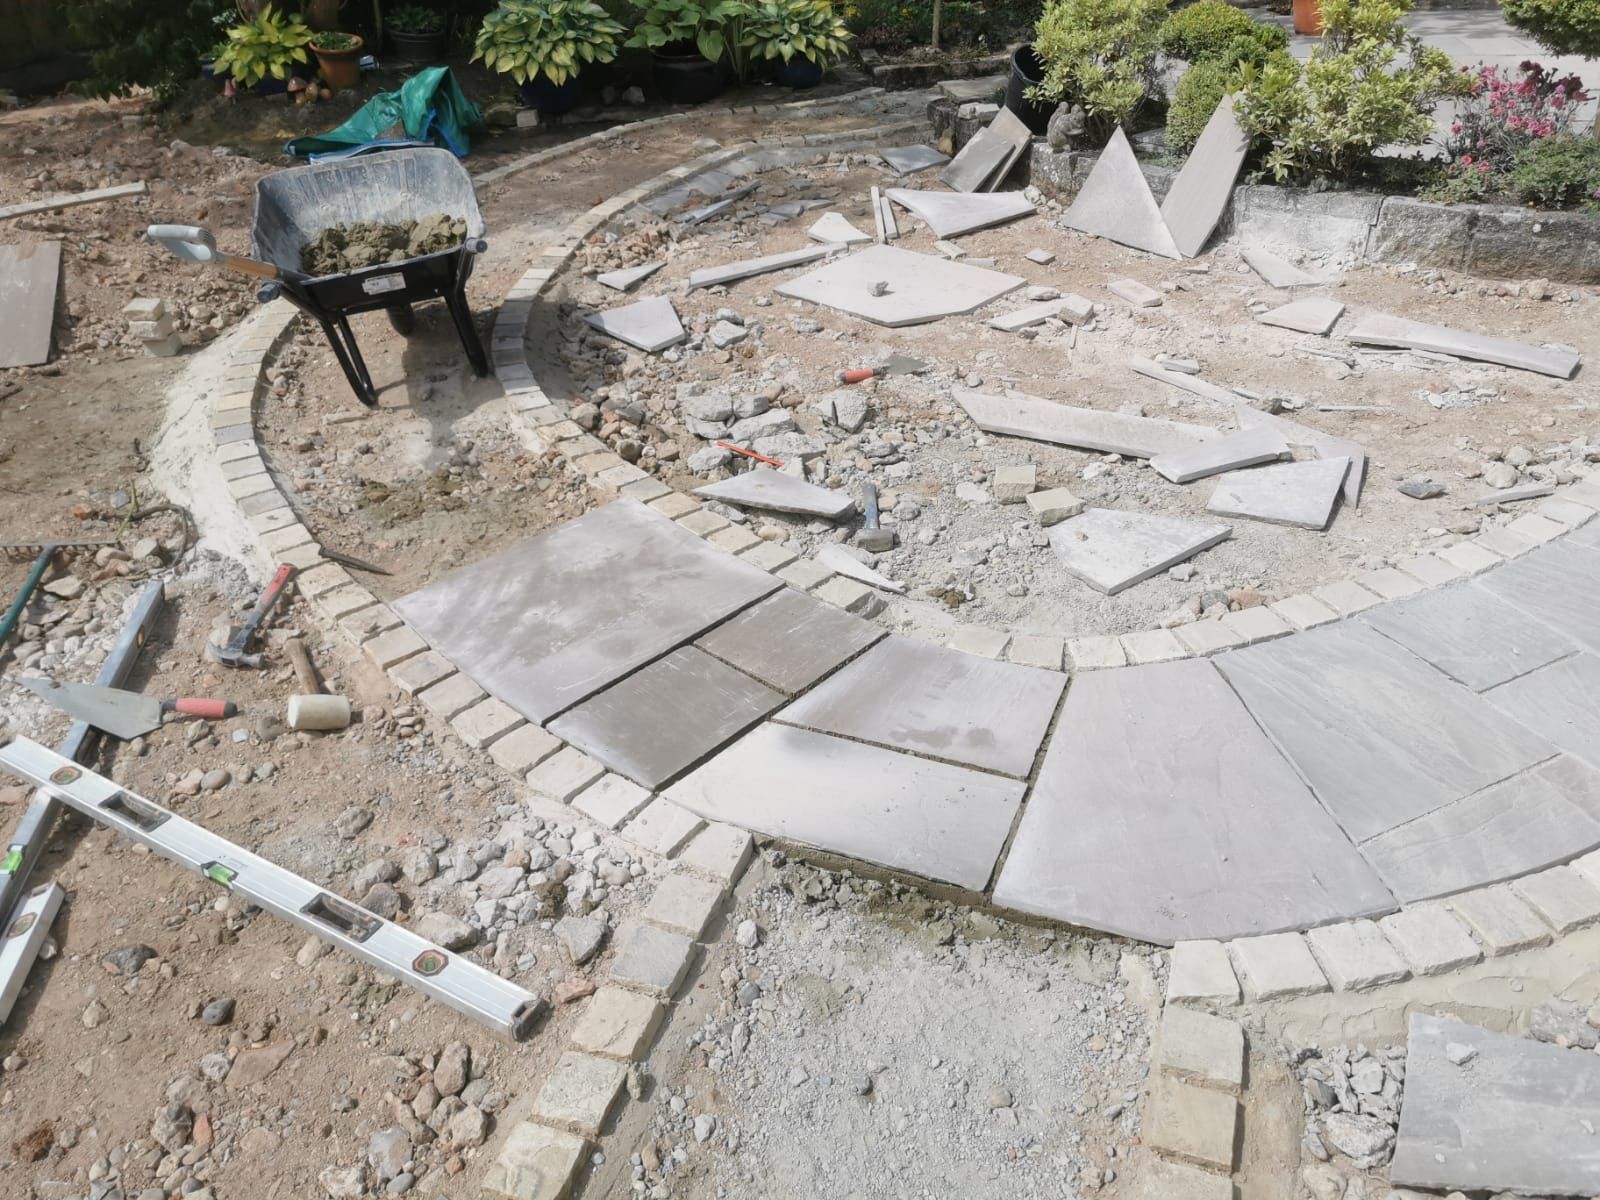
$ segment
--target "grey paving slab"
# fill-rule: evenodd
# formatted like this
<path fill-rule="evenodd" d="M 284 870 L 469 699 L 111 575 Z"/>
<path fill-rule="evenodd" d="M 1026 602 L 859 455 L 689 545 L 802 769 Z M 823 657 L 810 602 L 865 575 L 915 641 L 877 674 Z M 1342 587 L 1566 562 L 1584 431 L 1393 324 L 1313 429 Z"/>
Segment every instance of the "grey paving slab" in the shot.
<path fill-rule="evenodd" d="M 705 194 L 719 194 L 719 198 L 710 204 L 695 208 L 679 215 L 678 219 L 689 225 L 700 225 L 728 210 L 740 200 L 753 193 L 758 185 L 752 182 L 741 186 L 733 191 L 721 195 L 721 187 L 716 187 L 714 191 L 707 185 L 701 184 L 695 188 Z"/>
<path fill-rule="evenodd" d="M 670 300 L 665 297 L 651 297 L 632 304 L 585 316 L 585 321 L 592 327 L 646 353 L 654 353 L 685 341 L 687 334 Z"/>
<path fill-rule="evenodd" d="M 668 798 L 704 817 L 971 890 L 986 887 L 1026 786 L 1018 781 L 771 722 L 760 727 L 669 790 Z"/>
<path fill-rule="evenodd" d="M 1575 375 L 1581 361 L 1580 356 L 1572 351 L 1546 349 L 1527 343 L 1427 324 L 1384 313 L 1369 313 L 1343 334 L 1351 341 L 1362 344 L 1420 349 L 1476 361 L 1483 361 L 1566 379 Z"/>
<path fill-rule="evenodd" d="M 1224 523 L 1145 513 L 1091 508 L 1080 515 L 1048 528 L 1050 546 L 1069 573 L 1108 595 L 1122 591 L 1228 538 L 1232 528 Z"/>
<path fill-rule="evenodd" d="M 889 189 L 885 194 L 888 199 L 923 220 L 939 239 L 956 237 L 1034 214 L 1037 208 L 1019 192 L 966 194 L 907 189 Z"/>
<path fill-rule="evenodd" d="M 780 580 L 719 550 L 634 500 L 618 500 L 448 575 L 394 602 L 394 610 L 463 672 L 528 719 L 540 724 L 783 585 Z"/>
<path fill-rule="evenodd" d="M 1215 662 L 1261 725 L 1294 764 L 1347 834 L 1361 842 L 1499 781 L 1552 756 L 1552 745 L 1505 718 L 1483 699 L 1411 656 L 1397 653 L 1393 643 L 1371 628 L 1345 622 L 1217 656 Z"/>
<path fill-rule="evenodd" d="M 0 368 L 44 364 L 49 358 L 59 281 L 62 245 L 61 241 L 28 239 L 19 244 L 0 246 Z"/>
<path fill-rule="evenodd" d="M 565 713 L 549 725 L 550 731 L 634 782 L 654 790 L 745 731 L 783 702 L 783 695 L 694 647 L 683 647 L 645 667 Z"/>
<path fill-rule="evenodd" d="M 596 281 L 607 287 L 620 291 L 627 291 L 640 282 L 657 272 L 666 264 L 662 261 L 603 273 L 596 276 Z"/>
<path fill-rule="evenodd" d="M 1592 1195 L 1600 1193 L 1600 1140 L 1587 1131 L 1600 1127 L 1600 1057 L 1512 1035 L 1495 1033 L 1443 1017 L 1414 1013 L 1410 1016 L 1404 1100 L 1389 1178 L 1397 1186 L 1546 1195 Z"/>
<path fill-rule="evenodd" d="M 1035 303 L 1002 314 L 985 322 L 989 326 L 1004 332 L 1015 332 L 1038 325 L 1052 318 L 1058 318 L 1067 322 L 1076 323 L 1088 320 L 1092 313 L 1092 304 L 1083 298 L 1075 295 L 1069 295 L 1053 300 Z"/>
<path fill-rule="evenodd" d="M 862 244 L 873 241 L 873 236 L 858 229 L 842 214 L 835 212 L 827 212 L 810 227 L 807 234 L 812 240 L 829 244 L 846 245 Z"/>
<path fill-rule="evenodd" d="M 826 542 L 819 547 L 814 556 L 815 562 L 820 566 L 839 575 L 843 575 L 874 587 L 897 593 L 905 593 L 906 585 L 890 578 L 881 572 L 864 564 L 845 547 L 836 543 Z"/>
<path fill-rule="evenodd" d="M 841 247 L 835 244 L 821 244 L 702 269 L 691 272 L 688 283 L 689 290 L 728 284 L 758 275 L 787 269 L 812 262 L 838 251 Z"/>
<path fill-rule="evenodd" d="M 1266 427 L 1276 431 L 1289 446 L 1305 446 L 1315 451 L 1320 458 L 1348 458 L 1350 466 L 1344 481 L 1343 494 L 1345 503 L 1353 507 L 1358 506 L 1366 471 L 1366 453 L 1359 443 L 1334 436 L 1296 422 L 1267 413 L 1235 400 L 1235 413 L 1241 429 Z"/>
<path fill-rule="evenodd" d="M 1108 282 L 1107 289 L 1113 294 L 1134 308 L 1145 308 L 1162 306 L 1164 299 L 1163 293 L 1135 279 L 1129 278 L 1120 278 Z"/>
<path fill-rule="evenodd" d="M 1192 257 L 1200 253 L 1229 205 L 1234 185 L 1249 149 L 1250 140 L 1238 123 L 1233 96 L 1228 96 L 1216 108 L 1173 183 L 1160 209 L 1160 213 L 1177 247 L 1185 257 Z"/>
<path fill-rule="evenodd" d="M 1289 452 L 1280 435 L 1269 429 L 1257 428 L 1242 431 L 1207 441 L 1197 446 L 1164 453 L 1151 458 L 1149 465 L 1170 482 L 1182 484 L 1223 472 L 1278 461 Z"/>
<path fill-rule="evenodd" d="M 1414 654 L 1477 692 L 1492 688 L 1576 651 L 1575 644 L 1475 583 L 1429 591 L 1409 599 L 1371 609 L 1361 618 Z"/>
<path fill-rule="evenodd" d="M 986 127 L 975 134 L 940 173 L 939 179 L 957 192 L 972 193 L 983 191 L 987 183 L 1013 155 L 1013 144 L 1001 133 Z"/>
<path fill-rule="evenodd" d="M 1600 652 L 1600 605 L 1595 602 L 1596 581 L 1600 579 L 1600 553 L 1569 539 L 1539 548 L 1480 577 L 1484 588 L 1593 652 Z"/>
<path fill-rule="evenodd" d="M 1155 254 L 1175 259 L 1183 257 L 1164 219 L 1125 135 L 1119 126 L 1062 220 L 1068 227 Z"/>
<path fill-rule="evenodd" d="M 1318 530 L 1324 529 L 1330 521 L 1350 465 L 1348 458 L 1339 457 L 1282 463 L 1222 475 L 1206 506 L 1207 511 L 1222 516 L 1247 518 L 1264 522 Z"/>
<path fill-rule="evenodd" d="M 1485 693 L 1485 698 L 1505 715 L 1533 731 L 1561 749 L 1600 770 L 1600 656 L 1581 654 L 1548 665 Z"/>
<path fill-rule="evenodd" d="M 1566 860 L 1600 844 L 1600 772 L 1577 759 L 1562 755 L 1364 842 L 1360 848 L 1398 898 L 1406 903 L 1441 896 L 1515 877 Z"/>
<path fill-rule="evenodd" d="M 1315 335 L 1327 335 L 1343 314 L 1346 306 L 1340 302 L 1320 297 L 1306 297 L 1258 315 L 1256 319 L 1259 323 Z"/>
<path fill-rule="evenodd" d="M 884 630 L 831 604 L 787 588 L 703 634 L 695 644 L 770 686 L 794 695 L 885 635 Z"/>
<path fill-rule="evenodd" d="M 777 294 L 826 306 L 885 326 L 896 327 L 924 323 L 948 316 L 968 313 L 1027 283 L 1023 278 L 888 246 L 872 246 L 777 287 Z M 879 283 L 888 285 L 882 296 L 874 294 Z"/>
<path fill-rule="evenodd" d="M 1265 736 L 1209 661 L 1188 660 L 1079 675 L 1074 681 L 995 891 L 996 902 L 1028 912 L 1163 944 L 1194 939 L 1235 938 L 1391 911 L 1397 906 L 1376 875 Z"/>
<path fill-rule="evenodd" d="M 987 132 L 1001 139 L 1007 150 L 996 168 L 981 185 L 981 191 L 994 192 L 1001 188 L 1008 178 L 1014 165 L 1031 143 L 1033 136 L 1031 131 L 1009 107 L 1002 106 L 990 122 Z"/>
<path fill-rule="evenodd" d="M 759 467 L 722 481 L 696 488 L 694 494 L 743 507 L 821 517 L 837 521 L 855 512 L 855 500 L 843 491 L 817 486 L 795 476 L 768 468 Z"/>
<path fill-rule="evenodd" d="M 1021 777 L 1029 773 L 1066 681 L 1061 673 L 989 660 L 908 637 L 890 636 L 788 707 L 778 717 L 780 721 Z"/>
<path fill-rule="evenodd" d="M 1270 286 L 1280 289 L 1321 284 L 1323 281 L 1295 266 L 1279 256 L 1262 248 L 1246 246 L 1240 250 L 1241 257 L 1248 266 Z"/>
<path fill-rule="evenodd" d="M 1208 427 L 1077 407 L 1014 392 L 1001 395 L 973 391 L 957 392 L 956 400 L 983 431 L 1134 457 L 1151 457 L 1167 452 L 1189 449 L 1222 438 L 1219 432 Z"/>
<path fill-rule="evenodd" d="M 913 174 L 935 166 L 942 166 L 949 162 L 950 158 L 933 147 L 925 145 L 913 145 L 909 146 L 885 148 L 878 151 L 886 164 L 900 176 Z"/>

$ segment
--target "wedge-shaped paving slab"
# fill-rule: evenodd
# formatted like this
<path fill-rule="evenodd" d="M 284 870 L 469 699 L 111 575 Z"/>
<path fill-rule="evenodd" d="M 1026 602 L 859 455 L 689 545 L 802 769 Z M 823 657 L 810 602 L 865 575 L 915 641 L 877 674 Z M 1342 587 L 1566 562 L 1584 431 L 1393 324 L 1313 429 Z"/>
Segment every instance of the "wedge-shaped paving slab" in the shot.
<path fill-rule="evenodd" d="M 1125 134 L 1119 126 L 1063 219 L 1068 227 L 1155 254 L 1174 259 L 1183 257 L 1158 207 Z"/>
<path fill-rule="evenodd" d="M 1343 457 L 1349 460 L 1349 469 L 1344 477 L 1343 494 L 1345 503 L 1353 507 L 1358 506 L 1366 469 L 1366 453 L 1359 444 L 1265 412 L 1235 399 L 1235 413 L 1241 429 L 1266 427 L 1273 430 L 1290 446 L 1305 446 L 1313 450 L 1320 458 L 1327 459 Z"/>
<path fill-rule="evenodd" d="M 759 467 L 722 481 L 696 488 L 694 494 L 742 507 L 820 517 L 836 521 L 854 513 L 856 504 L 851 496 L 839 490 L 823 488 L 784 472 Z"/>
<path fill-rule="evenodd" d="M 1371 609 L 1360 618 L 1419 657 L 1477 692 L 1498 686 L 1574 652 L 1575 644 L 1476 583 L 1433 590 L 1400 602 Z"/>
<path fill-rule="evenodd" d="M 1600 770 L 1600 683 L 1600 659 L 1590 654 L 1579 654 L 1542 668 L 1487 692 L 1485 698 L 1509 717 L 1542 736 L 1561 749 Z"/>
<path fill-rule="evenodd" d="M 792 727 L 764 724 L 669 790 L 670 799 L 704 817 L 975 891 L 986 887 L 1026 786 L 1018 781 Z"/>
<path fill-rule="evenodd" d="M 1280 289 L 1316 285 L 1325 282 L 1307 273 L 1281 257 L 1260 247 L 1243 247 L 1240 252 L 1242 260 L 1270 286 Z"/>
<path fill-rule="evenodd" d="M 646 353 L 654 353 L 685 341 L 687 334 L 670 300 L 659 296 L 638 301 L 632 304 L 598 313 L 587 314 L 584 319 L 590 326 Z"/>
<path fill-rule="evenodd" d="M 1073 447 L 1142 458 L 1190 448 L 1221 438 L 1220 432 L 1207 427 L 1071 406 L 1019 393 L 1000 395 L 971 391 L 957 393 L 956 399 L 981 430 Z"/>
<path fill-rule="evenodd" d="M 1259 323 L 1305 333 L 1319 335 L 1327 335 L 1343 314 L 1346 306 L 1340 302 L 1318 297 L 1307 297 L 1258 315 L 1256 319 Z"/>
<path fill-rule="evenodd" d="M 1213 660 L 1269 735 L 1287 755 L 1349 836 L 1363 841 L 1506 778 L 1553 755 L 1553 746 L 1512 722 L 1478 696 L 1411 656 L 1397 653 L 1394 644 L 1371 628 L 1345 622 L 1221 655 Z"/>
<path fill-rule="evenodd" d="M 840 574 L 878 588 L 896 593 L 905 593 L 906 585 L 889 577 L 860 561 L 843 546 L 836 543 L 827 542 L 821 545 L 814 556 L 816 563 L 830 571 Z"/>
<path fill-rule="evenodd" d="M 1197 446 L 1164 453 L 1151 458 L 1150 466 L 1170 482 L 1182 484 L 1223 472 L 1277 461 L 1288 453 L 1288 448 L 1279 436 L 1271 430 L 1259 428 L 1242 431 L 1208 441 Z"/>
<path fill-rule="evenodd" d="M 1177 564 L 1231 536 L 1231 528 L 1226 524 L 1144 513 L 1092 509 L 1049 528 L 1048 535 L 1053 550 L 1070 574 L 1106 594 L 1113 595 Z"/>
<path fill-rule="evenodd" d="M 1185 257 L 1193 257 L 1200 253 L 1229 205 L 1236 180 L 1250 146 L 1250 139 L 1239 125 L 1234 108 L 1234 97 L 1230 95 L 1219 103 L 1174 181 L 1160 209 L 1160 213 L 1177 247 Z"/>
<path fill-rule="evenodd" d="M 973 311 L 1026 283 L 1023 278 L 887 246 L 873 246 L 776 287 L 777 294 L 822 305 L 889 327 L 913 325 Z M 888 284 L 884 295 L 873 295 L 878 283 Z"/>
<path fill-rule="evenodd" d="M 1038 210 L 1021 193 L 969 194 L 906 189 L 890 189 L 886 194 L 888 199 L 911 212 L 926 223 L 937 237 L 943 239 L 962 235 L 1034 214 Z"/>
<path fill-rule="evenodd" d="M 776 689 L 795 694 L 884 636 L 884 630 L 831 604 L 787 588 L 702 635 L 696 645 Z"/>
<path fill-rule="evenodd" d="M 654 790 L 746 730 L 783 702 L 784 696 L 694 647 L 684 647 L 640 670 L 561 716 L 550 725 L 550 731 L 640 785 Z"/>
<path fill-rule="evenodd" d="M 1565 860 L 1600 844 L 1600 773 L 1576 759 L 1563 755 L 1427 814 L 1362 844 L 1362 850 L 1400 900 L 1407 903 L 1449 894 L 1522 875 Z"/>
<path fill-rule="evenodd" d="M 655 262 L 634 267 L 603 273 L 596 276 L 596 281 L 607 287 L 620 291 L 627 291 L 664 267 L 665 262 Z"/>
<path fill-rule="evenodd" d="M 1346 457 L 1284 463 L 1225 474 L 1219 480 L 1206 506 L 1207 511 L 1221 516 L 1249 518 L 1267 523 L 1322 530 L 1330 521 L 1350 465 Z"/>
<path fill-rule="evenodd" d="M 1028 775 L 1066 681 L 1061 673 L 993 661 L 904 636 L 891 636 L 781 712 L 781 721 L 1021 777 Z"/>
<path fill-rule="evenodd" d="M 1082 674 L 1075 679 L 994 893 L 997 904 L 1156 943 L 1262 934 L 1392 910 L 1395 901 L 1207 660 L 1190 660 Z"/>
<path fill-rule="evenodd" d="M 874 241 L 873 236 L 858 229 L 850 223 L 848 219 L 838 212 L 828 212 L 812 225 L 808 232 L 808 237 L 815 241 L 833 245 L 853 245 Z"/>
<path fill-rule="evenodd" d="M 950 157 L 931 147 L 924 144 L 882 149 L 878 152 L 887 165 L 899 175 L 903 176 L 916 173 L 935 166 L 942 166 L 950 161 Z"/>
<path fill-rule="evenodd" d="M 1395 1186 L 1533 1195 L 1600 1195 L 1600 1144 L 1587 1130 L 1600 1127 L 1600 1056 L 1493 1032 L 1445 1018 L 1415 1013 L 1410 1016 L 1404 1097 L 1396 1145 L 1388 1176 Z"/>
<path fill-rule="evenodd" d="M 782 270 L 809 263 L 833 253 L 842 248 L 837 244 L 808 245 L 798 249 L 703 269 L 691 272 L 688 283 L 688 290 L 728 284 L 758 275 Z"/>
<path fill-rule="evenodd" d="M 540 724 L 783 585 L 780 580 L 719 550 L 634 500 L 619 500 L 448 575 L 394 602 L 395 611 L 465 674 L 528 719 Z"/>
<path fill-rule="evenodd" d="M 1483 587 L 1593 652 L 1600 653 L 1600 604 L 1595 603 L 1595 580 L 1600 577 L 1600 553 L 1568 540 L 1541 548 L 1481 576 Z"/>
<path fill-rule="evenodd" d="M 1427 324 L 1388 314 L 1370 313 L 1344 334 L 1350 341 L 1362 344 L 1419 349 L 1476 361 L 1483 361 L 1566 379 L 1575 375 L 1581 361 L 1580 356 L 1572 351 L 1546 349 L 1527 343 Z"/>

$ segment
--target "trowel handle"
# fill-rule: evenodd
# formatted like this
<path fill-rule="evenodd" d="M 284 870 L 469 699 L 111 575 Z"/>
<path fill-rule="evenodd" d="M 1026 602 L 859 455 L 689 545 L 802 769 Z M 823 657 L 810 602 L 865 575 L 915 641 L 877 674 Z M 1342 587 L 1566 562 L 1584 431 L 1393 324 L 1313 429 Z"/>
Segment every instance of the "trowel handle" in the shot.
<path fill-rule="evenodd" d="M 173 711 L 183 714 L 211 720 L 219 720 L 229 718 L 237 714 L 237 708 L 233 703 L 223 700 L 194 697 L 186 697 L 162 702 L 163 711 Z"/>
<path fill-rule="evenodd" d="M 840 371 L 837 376 L 839 382 L 843 384 L 851 384 L 868 380 L 874 378 L 878 372 L 873 368 L 857 368 Z"/>

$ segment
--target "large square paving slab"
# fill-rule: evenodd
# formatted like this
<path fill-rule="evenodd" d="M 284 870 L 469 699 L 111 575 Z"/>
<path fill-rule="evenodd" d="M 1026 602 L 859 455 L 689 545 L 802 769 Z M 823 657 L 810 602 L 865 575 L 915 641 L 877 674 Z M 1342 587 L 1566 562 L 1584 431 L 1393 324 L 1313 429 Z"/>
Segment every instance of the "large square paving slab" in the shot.
<path fill-rule="evenodd" d="M 953 262 L 943 258 L 885 246 L 873 246 L 776 287 L 777 294 L 822 305 L 889 327 L 901 327 L 970 312 L 1027 283 L 1022 277 Z M 879 295 L 879 284 L 887 285 Z"/>
<path fill-rule="evenodd" d="M 769 723 L 760 727 L 668 790 L 667 798 L 701 816 L 882 866 L 977 891 L 986 887 L 1026 786 L 1021 782 L 792 727 Z"/>
<path fill-rule="evenodd" d="M 1572 653 L 1577 648 L 1570 640 L 1474 583 L 1433 590 L 1398 603 L 1378 606 L 1359 618 L 1425 661 L 1476 691 L 1492 688 Z"/>
<path fill-rule="evenodd" d="M 1317 530 L 1325 528 L 1331 518 L 1350 466 L 1349 458 L 1336 457 L 1283 463 L 1231 472 L 1220 477 L 1206 507 L 1208 512 L 1222 516 L 1247 518 L 1264 522 Z"/>
<path fill-rule="evenodd" d="M 1092 508 L 1078 516 L 1052 526 L 1047 533 L 1053 552 L 1070 574 L 1109 596 L 1151 577 L 1230 537 L 1231 527 L 1222 523 L 1156 514 Z"/>
<path fill-rule="evenodd" d="M 1481 576 L 1483 587 L 1592 651 L 1600 653 L 1600 603 L 1596 603 L 1596 591 L 1600 584 L 1600 552 L 1566 540 L 1540 548 Z"/>
<path fill-rule="evenodd" d="M 683 647 L 636 672 L 552 721 L 549 730 L 620 774 L 653 790 L 746 730 L 783 702 L 784 696 L 694 647 Z"/>
<path fill-rule="evenodd" d="M 1478 696 L 1421 661 L 1404 654 L 1374 629 L 1346 623 L 1223 654 L 1214 660 L 1254 716 L 1295 765 L 1346 832 L 1360 842 L 1509 777 L 1555 754 L 1552 745 L 1512 722 Z"/>
<path fill-rule="evenodd" d="M 1487 692 L 1486 699 L 1507 716 L 1535 732 L 1563 750 L 1600 770 L 1600 657 L 1583 653 L 1550 665 Z"/>
<path fill-rule="evenodd" d="M 796 590 L 787 588 L 702 635 L 696 645 L 773 687 L 794 695 L 885 635 L 882 628 Z"/>
<path fill-rule="evenodd" d="M 772 576 L 719 550 L 634 500 L 619 500 L 448 575 L 394 602 L 395 611 L 437 650 L 488 691 L 530 720 L 540 724 L 783 585 Z"/>
<path fill-rule="evenodd" d="M 778 720 L 1019 777 L 1028 775 L 1066 680 L 1057 672 L 993 661 L 907 637 L 892 635 L 779 714 Z"/>
<path fill-rule="evenodd" d="M 1600 1127 L 1600 1056 L 1485 1030 L 1445 1018 L 1415 1013 L 1410 1018 L 1405 1089 L 1397 1141 L 1388 1176 L 1395 1186 L 1478 1192 L 1512 1191 L 1527 1195 L 1600 1195 L 1600 1139 L 1587 1131 Z"/>
<path fill-rule="evenodd" d="M 1261 934 L 1394 910 L 1389 892 L 1207 661 L 1191 660 L 1079 675 L 1071 685 L 1063 712 L 995 890 L 995 901 L 1011 908 L 1158 943 Z"/>

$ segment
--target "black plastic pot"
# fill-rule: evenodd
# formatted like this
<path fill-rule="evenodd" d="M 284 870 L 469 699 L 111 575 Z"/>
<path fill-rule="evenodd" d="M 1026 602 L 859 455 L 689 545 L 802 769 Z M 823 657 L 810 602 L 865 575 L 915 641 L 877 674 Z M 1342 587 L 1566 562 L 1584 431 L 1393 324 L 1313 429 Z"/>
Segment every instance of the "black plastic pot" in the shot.
<path fill-rule="evenodd" d="M 666 102 L 677 104 L 697 104 L 711 100 L 721 93 L 724 87 L 724 78 L 720 64 L 709 61 L 691 46 L 667 46 L 653 51 L 654 61 L 653 75 L 656 88 Z"/>
<path fill-rule="evenodd" d="M 577 75 L 569 77 L 565 83 L 558 85 L 554 84 L 541 72 L 517 87 L 525 104 L 547 115 L 555 116 L 565 114 L 577 106 L 581 97 L 581 89 Z"/>
<path fill-rule="evenodd" d="M 419 33 L 399 31 L 391 29 L 388 33 L 389 39 L 397 55 L 405 61 L 415 63 L 436 63 L 444 61 L 447 34 L 442 30 L 431 33 Z"/>
<path fill-rule="evenodd" d="M 1043 82 L 1047 68 L 1030 43 L 1018 47 L 1012 57 L 1005 104 L 1035 135 L 1046 133 L 1049 120 L 1054 110 L 1053 106 L 1037 104 L 1026 97 L 1026 90 Z"/>
<path fill-rule="evenodd" d="M 774 60 L 773 73 L 774 80 L 778 85 L 798 90 L 812 88 L 820 83 L 824 70 L 822 65 L 809 59 L 796 55 L 786 62 L 781 57 Z"/>

